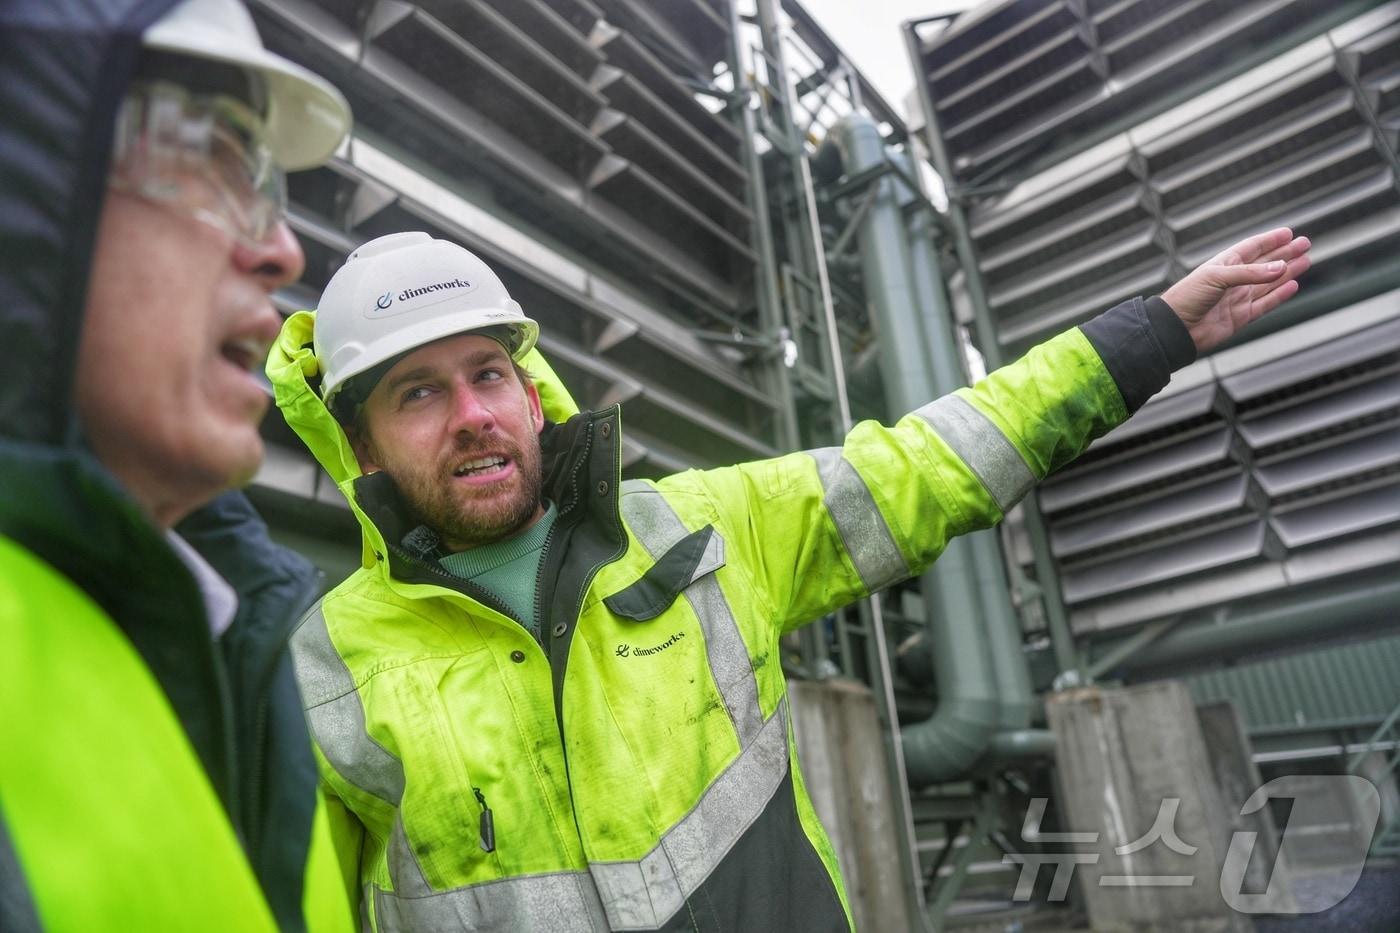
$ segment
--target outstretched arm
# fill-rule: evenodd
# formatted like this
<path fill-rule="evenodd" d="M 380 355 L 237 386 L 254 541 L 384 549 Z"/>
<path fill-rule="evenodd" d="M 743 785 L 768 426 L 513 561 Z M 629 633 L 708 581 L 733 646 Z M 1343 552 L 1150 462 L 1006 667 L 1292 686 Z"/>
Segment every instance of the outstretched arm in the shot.
<path fill-rule="evenodd" d="M 1241 241 L 1190 273 L 1160 297 L 1132 299 L 1029 350 L 1024 357 L 977 382 L 917 409 L 891 427 L 864 421 L 848 434 L 842 446 L 714 470 L 679 474 L 657 483 L 671 497 L 699 497 L 695 514 L 711 513 L 727 549 L 755 580 L 751 591 L 770 601 L 766 617 L 785 630 L 920 571 L 938 557 L 950 538 L 994 524 L 1036 483 L 1081 454 L 1094 439 L 1119 425 L 1167 383 L 1173 373 L 1296 293 L 1296 277 L 1308 268 L 1308 241 L 1282 228 Z"/>

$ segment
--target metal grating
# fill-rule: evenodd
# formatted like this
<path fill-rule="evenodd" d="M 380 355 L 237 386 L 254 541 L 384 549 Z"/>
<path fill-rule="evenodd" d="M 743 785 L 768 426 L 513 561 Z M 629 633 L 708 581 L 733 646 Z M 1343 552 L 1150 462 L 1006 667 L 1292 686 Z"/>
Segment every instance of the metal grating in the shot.
<path fill-rule="evenodd" d="M 1074 625 L 1080 632 L 1111 628 L 1205 607 L 1257 593 L 1385 567 L 1400 562 L 1400 289 L 1199 362 L 1178 374 L 1172 387 L 1123 426 L 1096 442 L 1085 456 L 1046 483 L 1040 501 Z"/>

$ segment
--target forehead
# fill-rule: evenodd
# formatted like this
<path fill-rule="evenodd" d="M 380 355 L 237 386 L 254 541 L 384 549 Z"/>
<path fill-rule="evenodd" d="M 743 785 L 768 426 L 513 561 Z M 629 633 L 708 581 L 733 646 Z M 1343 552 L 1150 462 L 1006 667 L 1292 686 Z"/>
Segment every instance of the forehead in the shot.
<path fill-rule="evenodd" d="M 462 334 L 443 338 L 415 349 L 400 358 L 380 380 L 376 388 L 390 386 L 398 379 L 413 373 L 432 374 L 454 370 L 465 365 L 479 365 L 491 362 L 510 363 L 510 358 L 502 345 L 494 339 L 476 334 Z"/>

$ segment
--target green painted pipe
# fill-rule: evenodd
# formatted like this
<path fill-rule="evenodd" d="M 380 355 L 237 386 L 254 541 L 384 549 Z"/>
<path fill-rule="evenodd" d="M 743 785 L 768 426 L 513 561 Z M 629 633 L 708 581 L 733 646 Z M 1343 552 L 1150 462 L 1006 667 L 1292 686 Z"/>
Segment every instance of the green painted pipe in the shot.
<path fill-rule="evenodd" d="M 955 540 L 920 581 L 938 685 L 939 704 L 932 718 L 901 730 L 908 780 L 913 787 L 949 780 L 967 772 L 985 753 L 998 729 L 1024 727 L 1029 720 L 1029 700 L 1018 699 L 1020 689 L 1029 694 L 1016 619 L 997 619 L 1003 601 L 993 594 L 1006 588 L 999 564 L 988 564 L 986 546 L 975 543 L 972 536 Z M 950 328 L 946 294 L 937 275 L 927 228 L 919 228 L 912 246 L 900 203 L 899 182 L 889 173 L 870 182 L 877 188 L 859 229 L 859 247 L 865 284 L 882 357 L 881 372 L 887 404 L 894 412 L 908 412 L 965 383 Z M 884 165 L 887 151 L 874 122 L 862 114 L 851 114 L 831 128 L 826 146 L 835 146 L 848 176 Z M 1019 676 L 1009 653 L 1013 638 Z M 1009 710 L 1003 700 L 1004 693 L 1015 700 Z"/>

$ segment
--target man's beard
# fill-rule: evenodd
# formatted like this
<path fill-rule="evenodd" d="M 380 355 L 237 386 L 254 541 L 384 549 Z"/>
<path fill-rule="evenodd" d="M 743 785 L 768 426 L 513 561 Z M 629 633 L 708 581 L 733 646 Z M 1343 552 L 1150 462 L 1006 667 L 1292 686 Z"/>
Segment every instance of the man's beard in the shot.
<path fill-rule="evenodd" d="M 516 472 L 508 480 L 512 487 L 507 495 L 488 487 L 493 495 L 478 497 L 470 494 L 471 488 L 454 482 L 450 465 L 431 473 L 418 470 L 396 470 L 392 475 L 407 508 L 417 521 L 437 533 L 446 549 L 456 551 L 482 546 L 508 537 L 524 528 L 540 507 L 542 482 L 541 455 L 538 439 L 533 438 L 523 449 L 512 444 L 494 443 L 492 451 L 503 453 L 515 464 Z M 474 458 L 470 449 L 454 453 L 451 464 Z M 490 501 L 477 502 L 479 497 Z"/>

